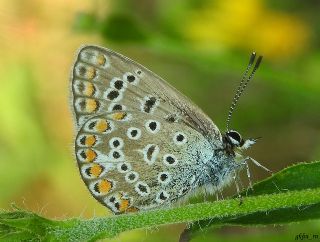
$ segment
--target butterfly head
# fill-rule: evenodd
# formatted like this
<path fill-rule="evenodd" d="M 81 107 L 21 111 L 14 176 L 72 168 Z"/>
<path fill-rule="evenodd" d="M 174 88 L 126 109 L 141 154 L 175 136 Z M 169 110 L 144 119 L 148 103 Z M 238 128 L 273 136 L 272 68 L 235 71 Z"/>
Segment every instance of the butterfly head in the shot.
<path fill-rule="evenodd" d="M 243 139 L 239 132 L 238 132 L 234 130 L 230 130 L 226 132 L 224 136 L 224 142 L 227 150 L 232 151 L 237 148 L 241 150 L 244 150 L 249 148 L 254 144 L 255 144 L 258 139 L 258 138 L 255 139 L 251 138 L 244 140 L 246 139 Z"/>

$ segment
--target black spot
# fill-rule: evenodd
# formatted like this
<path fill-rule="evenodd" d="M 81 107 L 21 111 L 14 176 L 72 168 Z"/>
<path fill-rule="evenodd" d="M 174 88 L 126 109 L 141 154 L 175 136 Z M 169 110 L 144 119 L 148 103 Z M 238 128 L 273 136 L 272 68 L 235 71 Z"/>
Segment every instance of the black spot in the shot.
<path fill-rule="evenodd" d="M 160 180 L 163 181 L 164 181 L 168 179 L 168 175 L 164 173 L 160 175 Z"/>
<path fill-rule="evenodd" d="M 131 136 L 134 137 L 136 137 L 138 133 L 138 131 L 136 130 L 132 130 L 131 132 Z"/>
<path fill-rule="evenodd" d="M 93 84 L 92 88 L 93 88 L 92 94 L 93 96 L 96 92 L 96 88 Z"/>
<path fill-rule="evenodd" d="M 95 127 L 96 123 L 96 121 L 94 121 L 90 123 L 88 127 L 89 129 L 93 129 Z"/>
<path fill-rule="evenodd" d="M 118 147 L 120 144 L 119 140 L 114 140 L 113 142 L 113 146 L 116 147 Z"/>
<path fill-rule="evenodd" d="M 113 203 L 115 201 L 115 197 L 111 197 L 110 196 L 109 201 Z"/>
<path fill-rule="evenodd" d="M 121 205 L 117 202 L 115 203 L 114 204 L 117 210 L 119 210 L 120 206 Z"/>
<path fill-rule="evenodd" d="M 153 153 L 156 147 L 157 146 L 153 145 L 149 147 L 147 151 L 147 159 L 150 160 L 151 160 L 152 156 Z"/>
<path fill-rule="evenodd" d="M 169 116 L 169 118 L 168 116 L 166 120 L 170 123 L 176 122 L 174 121 L 176 120 L 174 116 Z"/>
<path fill-rule="evenodd" d="M 80 92 L 82 93 L 85 89 L 84 83 L 83 82 L 80 82 L 80 84 L 79 82 L 77 86 L 79 91 Z"/>
<path fill-rule="evenodd" d="M 139 184 L 138 187 L 139 190 L 144 193 L 147 193 L 147 187 L 145 185 Z"/>
<path fill-rule="evenodd" d="M 109 92 L 107 96 L 107 97 L 109 100 L 113 100 L 117 98 L 119 96 L 119 92 L 115 90 L 114 90 L 110 92 Z"/>
<path fill-rule="evenodd" d="M 176 137 L 176 139 L 178 142 L 182 142 L 184 140 L 184 136 L 182 134 L 178 134 Z"/>
<path fill-rule="evenodd" d="M 128 82 L 132 82 L 135 81 L 136 77 L 135 79 L 135 76 L 131 75 L 128 75 L 127 78 Z"/>
<path fill-rule="evenodd" d="M 90 167 L 86 169 L 85 172 L 88 176 L 91 176 L 91 168 Z"/>
<path fill-rule="evenodd" d="M 80 154 L 80 156 L 84 159 L 88 158 L 87 157 L 87 156 L 85 152 L 86 151 L 82 151 Z"/>
<path fill-rule="evenodd" d="M 119 152 L 115 151 L 113 153 L 113 157 L 116 159 L 118 159 L 120 156 Z"/>
<path fill-rule="evenodd" d="M 128 166 L 126 164 L 122 164 L 121 167 L 122 172 L 123 171 L 127 171 L 128 170 Z"/>
<path fill-rule="evenodd" d="M 189 189 L 189 187 L 186 187 L 182 189 L 181 194 L 183 195 L 187 193 Z"/>
<path fill-rule="evenodd" d="M 150 112 L 152 108 L 155 104 L 156 102 L 156 98 L 154 97 L 150 97 L 145 103 L 144 107 L 144 111 L 147 113 L 151 113 Z"/>
<path fill-rule="evenodd" d="M 168 197 L 167 198 L 163 192 L 161 192 L 159 196 L 160 199 L 162 200 L 166 200 Z"/>
<path fill-rule="evenodd" d="M 97 182 L 94 186 L 94 190 L 99 193 L 100 193 L 98 184 Z"/>
<path fill-rule="evenodd" d="M 84 99 L 80 101 L 79 104 L 80 107 L 83 111 L 86 107 L 86 99 Z"/>
<path fill-rule="evenodd" d="M 123 81 L 121 80 L 117 80 L 116 82 L 115 80 L 114 86 L 116 89 L 121 90 L 123 87 Z"/>
<path fill-rule="evenodd" d="M 129 174 L 128 179 L 130 180 L 134 180 L 136 176 L 134 173 L 130 173 L 132 174 Z"/>
<path fill-rule="evenodd" d="M 85 145 L 86 137 L 87 136 L 83 136 L 80 140 L 80 144 Z"/>
<path fill-rule="evenodd" d="M 149 127 L 152 131 L 156 130 L 157 126 L 157 123 L 153 121 L 149 123 Z"/>
<path fill-rule="evenodd" d="M 171 156 L 167 156 L 166 159 L 166 161 L 170 164 L 174 164 L 175 163 L 175 159 Z"/>
<path fill-rule="evenodd" d="M 99 101 L 95 100 L 96 105 L 96 109 L 93 111 L 97 112 L 95 111 L 99 110 L 100 106 L 101 105 Z"/>
<path fill-rule="evenodd" d="M 137 74 L 141 75 L 139 74 L 143 73 L 139 70 L 137 72 Z"/>
<path fill-rule="evenodd" d="M 79 74 L 82 76 L 84 76 L 86 72 L 86 68 L 83 66 L 82 65 L 79 69 Z"/>
<path fill-rule="evenodd" d="M 118 110 L 122 110 L 122 105 L 118 104 L 114 105 L 112 109 L 113 111 Z"/>

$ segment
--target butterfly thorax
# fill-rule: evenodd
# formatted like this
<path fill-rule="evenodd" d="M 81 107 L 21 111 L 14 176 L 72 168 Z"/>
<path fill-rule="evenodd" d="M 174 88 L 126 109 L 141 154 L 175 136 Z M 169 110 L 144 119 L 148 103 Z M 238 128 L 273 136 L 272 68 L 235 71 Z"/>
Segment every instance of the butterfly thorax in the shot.
<path fill-rule="evenodd" d="M 206 169 L 202 172 L 201 183 L 197 186 L 203 186 L 207 193 L 213 193 L 219 190 L 230 182 L 232 177 L 239 170 L 244 167 L 242 162 L 244 158 L 242 153 L 244 149 L 249 148 L 257 140 L 251 139 L 244 140 L 238 132 L 233 130 L 222 134 L 222 138 L 221 147 L 213 149 L 213 155 L 211 159 L 206 164 Z"/>
<path fill-rule="evenodd" d="M 201 174 L 201 179 L 199 179 L 199 184 L 196 184 L 200 187 L 203 187 L 206 193 L 212 194 L 219 190 L 230 182 L 231 178 L 235 171 L 241 168 L 236 161 L 236 157 L 235 152 L 231 153 L 224 149 L 217 149 L 219 150 L 214 150 L 214 154 L 210 161 L 207 162 L 205 168 Z"/>

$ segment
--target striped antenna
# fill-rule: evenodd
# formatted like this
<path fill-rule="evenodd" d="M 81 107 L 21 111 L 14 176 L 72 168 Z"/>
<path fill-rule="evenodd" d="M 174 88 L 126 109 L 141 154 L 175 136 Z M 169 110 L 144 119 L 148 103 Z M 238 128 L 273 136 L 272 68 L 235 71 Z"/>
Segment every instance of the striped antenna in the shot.
<path fill-rule="evenodd" d="M 252 67 L 256 58 L 256 53 L 254 52 L 252 52 L 248 65 L 243 75 L 240 83 L 233 99 L 229 110 L 227 119 L 226 123 L 226 127 L 227 131 L 229 131 L 229 127 L 233 112 L 234 112 L 236 105 L 240 97 L 244 91 L 246 87 L 253 77 L 260 64 L 262 60 L 262 56 L 259 56 L 255 64 L 251 73 L 248 78 L 248 73 Z"/>

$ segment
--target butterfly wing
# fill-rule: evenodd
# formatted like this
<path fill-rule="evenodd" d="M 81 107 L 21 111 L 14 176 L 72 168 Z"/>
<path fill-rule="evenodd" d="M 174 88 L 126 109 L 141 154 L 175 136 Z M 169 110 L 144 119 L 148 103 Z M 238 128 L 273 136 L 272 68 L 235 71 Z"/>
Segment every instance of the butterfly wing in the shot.
<path fill-rule="evenodd" d="M 94 115 L 100 114 L 117 110 L 137 110 L 149 114 L 153 114 L 156 110 L 159 116 L 161 116 L 169 122 L 182 122 L 201 133 L 212 141 L 213 146 L 221 148 L 221 135 L 217 127 L 203 111 L 177 90 L 158 76 L 141 65 L 133 61 L 126 57 L 105 48 L 94 46 L 84 46 L 80 50 L 77 56 L 72 72 L 72 86 L 73 104 L 76 126 L 80 127 L 88 119 Z"/>
<path fill-rule="evenodd" d="M 120 213 L 138 210 L 144 210 L 171 203 L 197 187 L 199 177 L 205 173 L 203 162 L 209 161 L 213 154 L 213 149 L 221 148 L 221 135 L 218 129 L 206 115 L 186 97 L 159 77 L 142 66 L 123 56 L 110 50 L 95 46 L 84 46 L 79 52 L 72 70 L 71 86 L 72 92 L 72 102 L 77 130 L 77 135 L 75 144 L 76 156 L 82 178 L 95 198 L 108 207 L 115 213 Z"/>
<path fill-rule="evenodd" d="M 75 146 L 77 160 L 81 175 L 91 193 L 97 200 L 117 214 L 130 211 L 144 210 L 172 203 L 197 187 L 204 172 L 203 162 L 211 160 L 213 154 L 211 144 L 198 132 L 192 128 L 179 123 L 170 123 L 156 115 L 151 115 L 135 111 L 117 111 L 95 116 L 86 121 L 80 129 L 76 138 Z"/>

